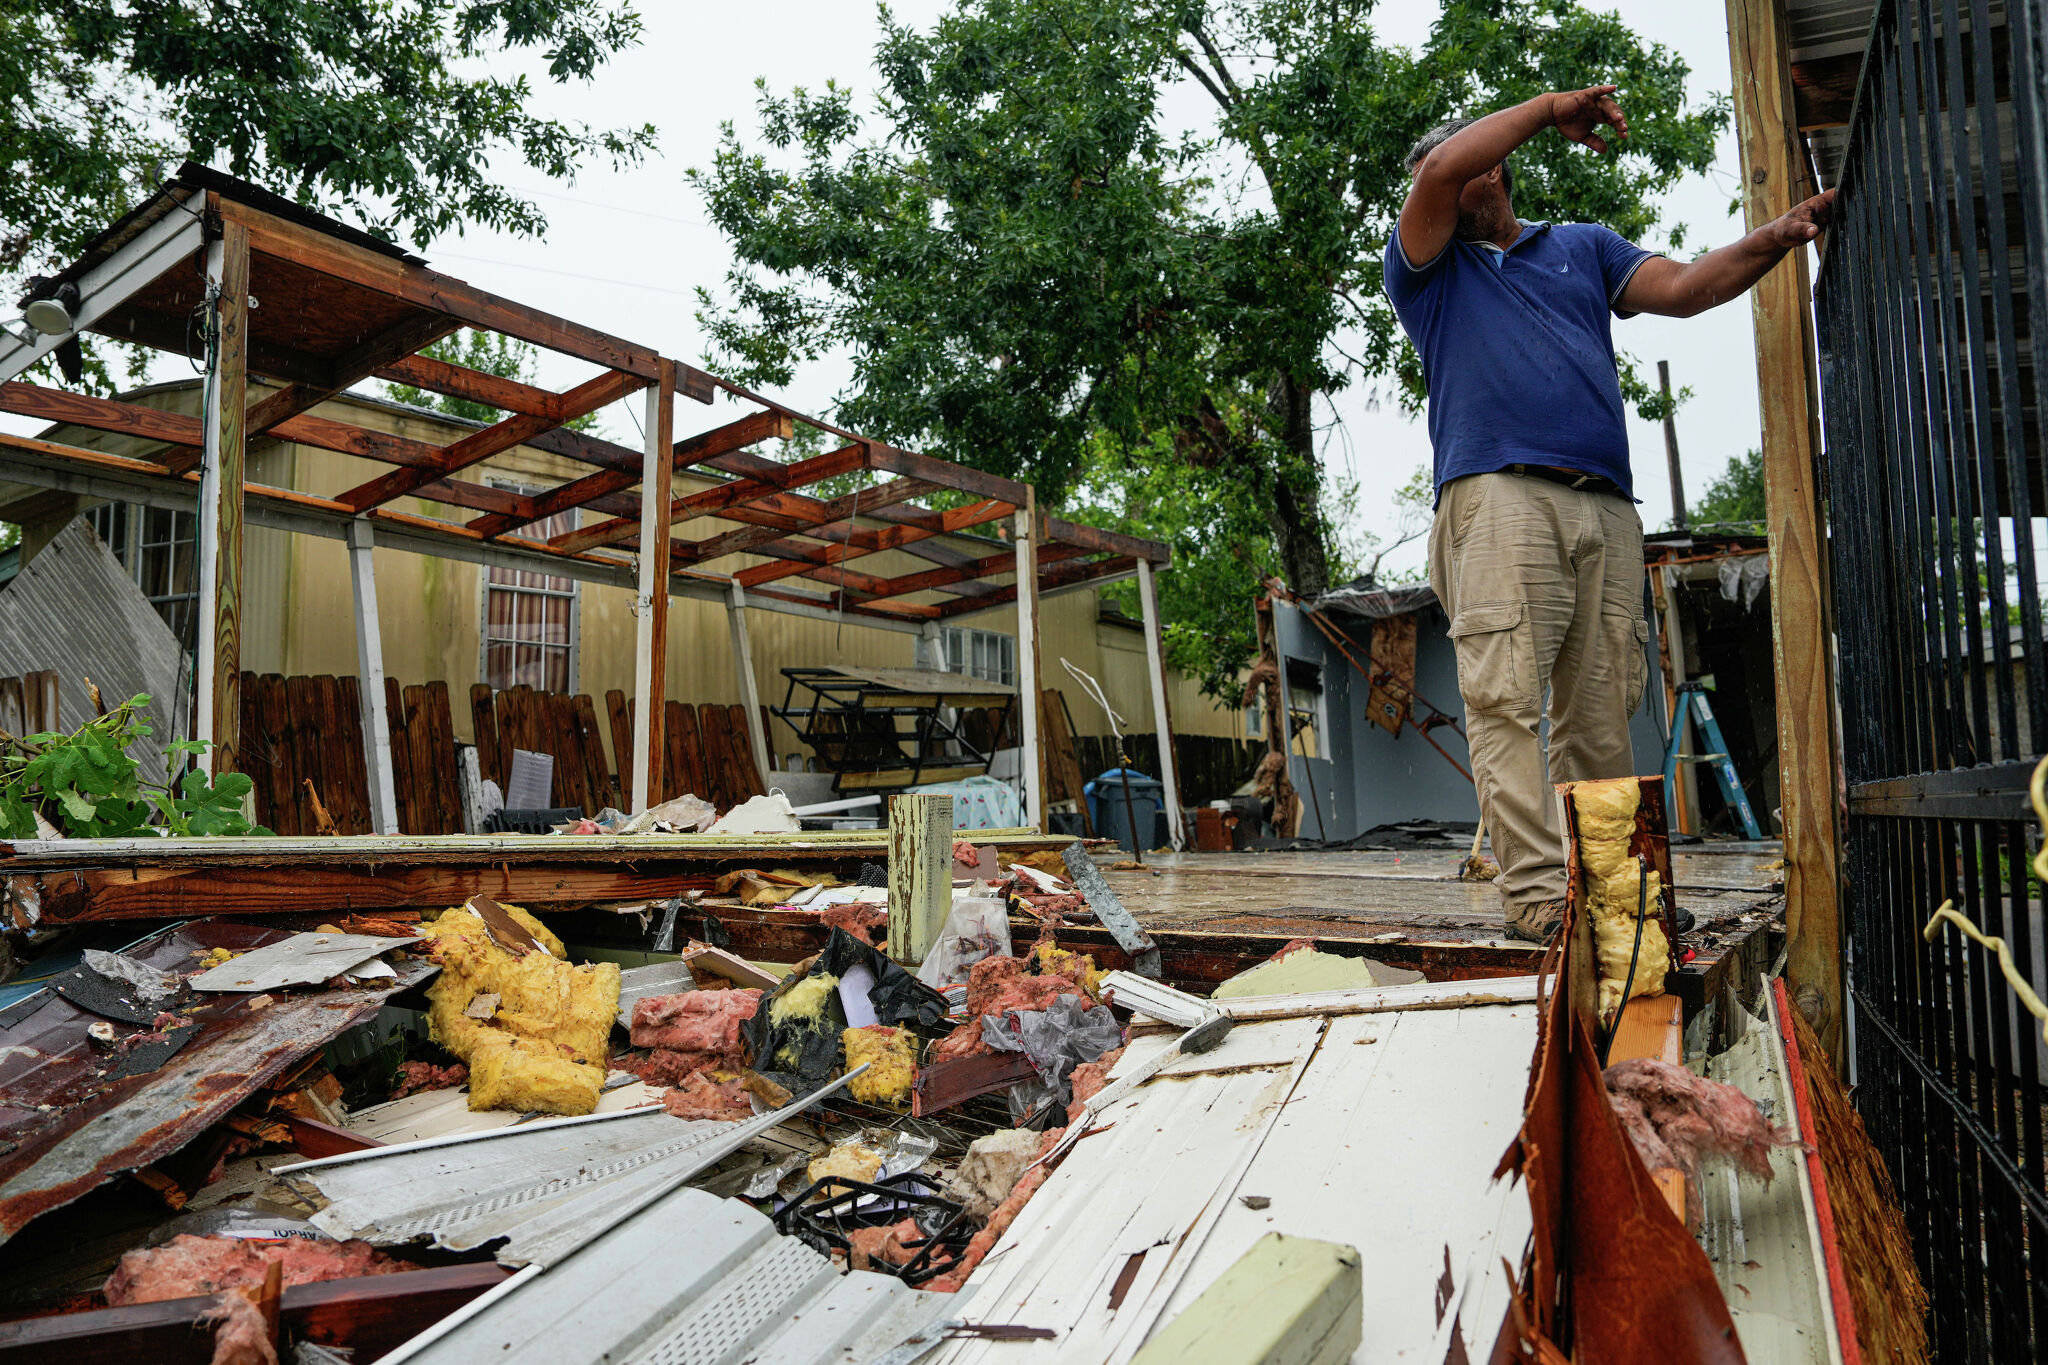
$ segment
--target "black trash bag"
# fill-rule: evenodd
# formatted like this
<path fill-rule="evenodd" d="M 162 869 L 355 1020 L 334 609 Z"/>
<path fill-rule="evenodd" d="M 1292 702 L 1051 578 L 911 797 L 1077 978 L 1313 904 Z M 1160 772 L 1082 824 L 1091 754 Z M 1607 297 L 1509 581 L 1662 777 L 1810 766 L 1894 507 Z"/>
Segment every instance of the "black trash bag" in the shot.
<path fill-rule="evenodd" d="M 794 973 L 763 998 L 755 1015 L 741 1026 L 754 1069 L 799 1096 L 809 1094 L 837 1074 L 844 1064 L 842 1033 L 848 1024 L 836 990 L 830 994 L 816 1019 L 788 1019 L 779 1027 L 772 1022 L 773 1002 L 797 983 Z M 841 980 L 856 966 L 865 966 L 876 982 L 867 995 L 879 1023 L 937 1029 L 944 1026 L 948 1007 L 945 997 L 870 945 L 835 927 L 826 947 L 813 962 L 805 976 L 827 975 Z"/>

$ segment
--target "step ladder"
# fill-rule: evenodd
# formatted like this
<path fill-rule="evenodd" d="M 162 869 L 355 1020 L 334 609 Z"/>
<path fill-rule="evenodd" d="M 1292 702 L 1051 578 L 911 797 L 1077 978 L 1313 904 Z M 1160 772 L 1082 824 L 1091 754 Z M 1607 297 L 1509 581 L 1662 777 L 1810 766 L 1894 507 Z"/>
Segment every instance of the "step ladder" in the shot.
<path fill-rule="evenodd" d="M 1676 704 L 1663 764 L 1665 792 L 1674 792 L 1678 763 L 1683 762 L 1712 764 L 1724 799 L 1738 815 L 1747 839 L 1760 841 L 1764 837 L 1749 803 L 1711 707 L 1706 689 L 1699 681 L 1687 681 L 1676 687 Z M 1696 721 L 1702 740 L 1709 752 L 1688 755 L 1678 752 L 1686 737 L 1688 719 Z"/>

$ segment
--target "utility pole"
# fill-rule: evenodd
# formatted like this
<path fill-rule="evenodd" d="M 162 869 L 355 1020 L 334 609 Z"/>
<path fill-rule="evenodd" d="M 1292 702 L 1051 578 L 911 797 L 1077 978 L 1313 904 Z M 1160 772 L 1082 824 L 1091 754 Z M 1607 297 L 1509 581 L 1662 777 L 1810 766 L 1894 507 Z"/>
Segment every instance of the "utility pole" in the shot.
<path fill-rule="evenodd" d="M 1673 526 L 1676 531 L 1684 533 L 1689 530 L 1680 456 L 1676 433 L 1668 362 L 1661 359 L 1658 363 L 1660 387 L 1664 400 L 1663 424 L 1673 511 Z"/>

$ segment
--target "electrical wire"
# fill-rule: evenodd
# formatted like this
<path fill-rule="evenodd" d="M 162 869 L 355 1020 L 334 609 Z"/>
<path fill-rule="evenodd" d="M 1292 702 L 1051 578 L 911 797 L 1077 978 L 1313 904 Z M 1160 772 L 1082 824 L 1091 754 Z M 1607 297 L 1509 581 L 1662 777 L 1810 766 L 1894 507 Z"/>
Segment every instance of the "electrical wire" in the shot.
<path fill-rule="evenodd" d="M 1648 868 L 1647 861 L 1639 854 L 1636 859 L 1639 865 L 1639 899 L 1635 938 L 1625 982 L 1612 1024 L 1608 1028 L 1599 1050 L 1600 1069 L 1605 1070 L 1612 1045 L 1618 1033 L 1622 1014 L 1627 1006 L 1639 957 L 1647 914 L 1647 884 Z"/>
<path fill-rule="evenodd" d="M 1059 661 L 1064 669 L 1077 681 L 1088 697 L 1104 710 L 1121 753 L 1123 736 L 1122 726 L 1128 722 L 1110 706 L 1100 685 L 1092 675 L 1074 665 L 1063 655 Z"/>

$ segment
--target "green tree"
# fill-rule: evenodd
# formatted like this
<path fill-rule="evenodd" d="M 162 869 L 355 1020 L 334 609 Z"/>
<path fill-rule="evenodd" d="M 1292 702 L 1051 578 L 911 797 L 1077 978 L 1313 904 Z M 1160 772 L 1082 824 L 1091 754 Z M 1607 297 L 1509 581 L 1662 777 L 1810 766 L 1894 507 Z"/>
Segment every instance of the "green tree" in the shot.
<path fill-rule="evenodd" d="M 1767 520 L 1762 455 L 1760 450 L 1752 450 L 1743 455 L 1732 458 L 1723 473 L 1711 482 L 1689 511 L 1689 521 L 1695 528 L 1705 530 L 1762 531 Z"/>
<path fill-rule="evenodd" d="M 1547 136 L 1516 156 L 1516 206 L 1526 217 L 1600 220 L 1639 240 L 1657 230 L 1656 196 L 1709 161 L 1726 103 L 1687 104 L 1683 59 L 1570 0 L 1452 0 L 1420 51 L 1382 44 L 1370 30 L 1371 0 L 962 0 L 926 34 L 885 19 L 876 61 L 883 91 L 866 117 L 845 85 L 760 95 L 762 149 L 749 148 L 730 127 L 711 166 L 691 173 L 738 258 L 721 297 L 701 295 L 712 365 L 749 384 L 787 385 L 799 366 L 844 349 L 854 377 L 837 410 L 849 426 L 1038 484 L 1043 502 L 1060 505 L 1086 482 L 1095 506 L 1142 505 L 1162 479 L 1205 502 L 1201 542 L 1273 564 L 1297 591 L 1319 592 L 1345 570 L 1320 448 L 1333 392 L 1362 381 L 1411 406 L 1421 400 L 1421 370 L 1379 288 L 1381 252 L 1407 186 L 1401 158 L 1414 138 L 1442 118 L 1600 79 L 1619 82 L 1634 132 L 1619 156 L 1595 156 Z M 1208 600 L 1180 596 L 1186 565 L 1167 580 L 1168 614 L 1213 637 L 1236 636 L 1254 578 Z M 1214 119 L 1188 134 L 1167 127 L 1161 99 L 1181 81 L 1205 91 Z"/>
<path fill-rule="evenodd" d="M 490 75 L 479 64 L 493 54 L 538 51 L 556 82 L 589 81 L 608 57 L 639 40 L 640 21 L 629 5 L 602 0 L 10 0 L 0 11 L 0 285 L 68 262 L 102 225 L 130 208 L 184 157 L 217 166 L 324 212 L 354 218 L 372 233 L 421 245 L 465 223 L 532 236 L 546 226 L 538 205 L 500 183 L 493 166 L 518 163 L 549 178 L 566 179 L 592 157 L 632 165 L 654 144 L 653 127 L 601 129 L 530 114 L 527 78 Z"/>

